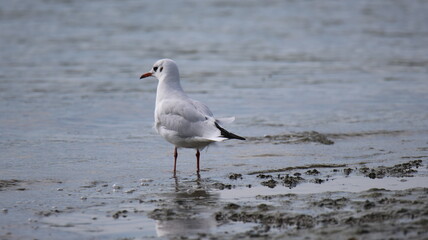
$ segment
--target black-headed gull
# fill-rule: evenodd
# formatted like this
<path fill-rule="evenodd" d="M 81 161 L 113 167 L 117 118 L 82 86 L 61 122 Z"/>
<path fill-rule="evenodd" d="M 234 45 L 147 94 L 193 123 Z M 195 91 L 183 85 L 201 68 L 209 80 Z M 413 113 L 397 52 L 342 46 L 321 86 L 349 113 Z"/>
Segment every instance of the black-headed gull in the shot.
<path fill-rule="evenodd" d="M 187 96 L 183 90 L 180 83 L 179 71 L 176 63 L 170 59 L 161 59 L 156 62 L 150 71 L 142 75 L 140 79 L 152 76 L 159 80 L 157 88 L 155 114 L 154 113 L 155 123 L 155 128 L 159 134 L 169 142 L 175 146 L 174 151 L 174 176 L 176 172 L 176 164 L 178 155 L 177 148 L 191 148 L 196 149 L 197 171 L 199 174 L 199 169 L 200 150 L 215 142 L 220 142 L 229 139 L 234 139 L 245 140 L 245 138 L 234 134 L 221 127 L 222 123 L 229 123 L 234 121 L 234 117 L 228 118 L 215 118 L 207 106 L 200 102 L 192 99 Z"/>

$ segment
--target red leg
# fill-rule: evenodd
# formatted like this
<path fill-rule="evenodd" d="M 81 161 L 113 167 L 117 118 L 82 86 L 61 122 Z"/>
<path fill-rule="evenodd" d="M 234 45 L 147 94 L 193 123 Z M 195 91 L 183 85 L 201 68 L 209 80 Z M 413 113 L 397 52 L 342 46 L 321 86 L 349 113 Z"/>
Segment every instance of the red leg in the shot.
<path fill-rule="evenodd" d="M 200 163 L 199 159 L 200 161 L 200 153 L 198 149 L 197 150 L 196 154 L 197 162 L 197 173 L 201 172 L 200 171 L 200 166 L 199 161 Z"/>
<path fill-rule="evenodd" d="M 176 166 L 178 154 L 177 147 L 175 147 L 174 152 L 174 172 L 173 170 L 175 176 L 176 173 Z"/>

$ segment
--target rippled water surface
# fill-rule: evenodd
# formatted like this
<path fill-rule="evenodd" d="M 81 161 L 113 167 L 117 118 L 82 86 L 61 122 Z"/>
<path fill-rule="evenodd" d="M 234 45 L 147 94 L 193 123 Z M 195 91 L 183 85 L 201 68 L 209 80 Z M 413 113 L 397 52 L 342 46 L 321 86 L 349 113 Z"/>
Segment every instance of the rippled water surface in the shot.
<path fill-rule="evenodd" d="M 132 227 L 119 226 L 117 231 L 104 227 L 111 222 L 93 223 L 94 228 L 79 227 L 66 229 L 32 225 L 35 212 L 68 206 L 76 210 L 58 222 L 67 225 L 68 218 L 80 221 L 87 212 L 102 215 L 125 201 L 123 195 L 102 192 L 104 183 L 110 191 L 113 184 L 119 184 L 124 192 L 135 187 L 141 196 L 177 193 L 176 187 L 196 178 L 194 150 L 181 150 L 178 162 L 178 179 L 172 178 L 172 146 L 159 137 L 152 128 L 156 86 L 156 79 L 139 80 L 139 75 L 147 71 L 158 58 L 172 58 L 179 64 L 184 89 L 190 96 L 207 104 L 216 116 L 236 116 L 237 121 L 226 128 L 249 139 L 245 142 L 227 141 L 202 152 L 202 181 L 216 182 L 234 172 L 246 174 L 254 171 L 315 164 L 378 165 L 394 165 L 408 160 L 428 158 L 428 9 L 427 1 L 241 1 L 66 1 L 35 0 L 31 1 L 6 1 L 0 5 L 0 150 L 1 180 L 17 179 L 25 183 L 25 191 L 0 191 L 1 207 L 5 209 L 0 224 L 5 233 L 16 237 L 33 235 L 43 239 L 51 234 L 72 239 L 80 234 L 97 230 L 105 235 L 88 235 L 115 239 L 126 236 Z M 143 233 L 130 236 L 164 236 L 148 217 L 142 219 Z M 221 194 L 207 190 L 210 201 L 221 201 Z M 139 178 L 151 181 L 142 187 Z M 423 186 L 424 177 L 416 184 Z M 328 138 L 329 144 L 318 137 Z M 144 211 L 154 210 L 148 205 Z M 139 220 L 130 219 L 137 225 Z"/>

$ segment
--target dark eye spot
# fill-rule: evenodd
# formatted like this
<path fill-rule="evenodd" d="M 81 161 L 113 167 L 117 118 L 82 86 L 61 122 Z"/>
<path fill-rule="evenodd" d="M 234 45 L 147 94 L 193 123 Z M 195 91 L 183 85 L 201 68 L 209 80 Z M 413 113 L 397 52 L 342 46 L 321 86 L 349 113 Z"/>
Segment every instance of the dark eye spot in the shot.
<path fill-rule="evenodd" d="M 158 68 L 159 67 L 153 67 L 153 70 L 156 72 Z"/>
<path fill-rule="evenodd" d="M 160 72 L 162 72 L 163 68 L 162 66 L 160 69 Z"/>

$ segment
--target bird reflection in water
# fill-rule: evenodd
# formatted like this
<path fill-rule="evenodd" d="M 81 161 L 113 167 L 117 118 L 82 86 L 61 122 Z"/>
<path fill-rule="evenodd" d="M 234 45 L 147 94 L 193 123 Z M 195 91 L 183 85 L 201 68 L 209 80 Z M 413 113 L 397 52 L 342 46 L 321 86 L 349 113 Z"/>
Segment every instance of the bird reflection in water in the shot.
<path fill-rule="evenodd" d="M 175 192 L 167 195 L 169 195 L 165 205 L 166 208 L 160 210 L 161 214 L 153 216 L 156 220 L 156 232 L 158 237 L 171 236 L 179 237 L 180 236 L 189 236 L 210 233 L 215 228 L 216 224 L 213 214 L 212 206 L 214 206 L 219 200 L 219 194 L 213 193 L 209 191 L 209 184 L 201 180 L 199 173 L 196 180 L 188 181 L 180 181 L 177 176 L 173 178 L 175 182 Z"/>

